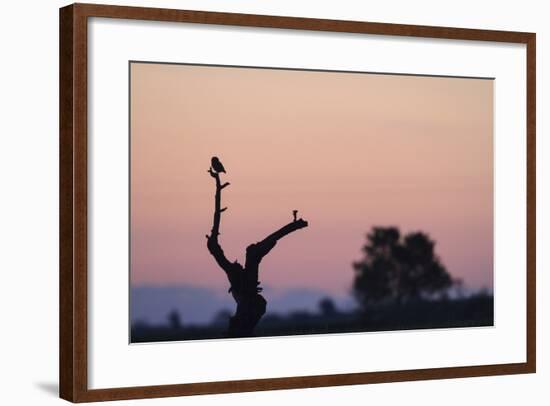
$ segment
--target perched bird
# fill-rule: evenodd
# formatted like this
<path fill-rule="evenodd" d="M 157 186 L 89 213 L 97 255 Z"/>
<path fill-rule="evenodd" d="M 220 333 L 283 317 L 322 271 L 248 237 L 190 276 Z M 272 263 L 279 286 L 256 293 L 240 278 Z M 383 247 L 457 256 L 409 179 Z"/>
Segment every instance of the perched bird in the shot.
<path fill-rule="evenodd" d="M 215 156 L 211 158 L 211 166 L 214 171 L 218 173 L 226 173 L 224 166 L 218 158 L 218 157 Z"/>

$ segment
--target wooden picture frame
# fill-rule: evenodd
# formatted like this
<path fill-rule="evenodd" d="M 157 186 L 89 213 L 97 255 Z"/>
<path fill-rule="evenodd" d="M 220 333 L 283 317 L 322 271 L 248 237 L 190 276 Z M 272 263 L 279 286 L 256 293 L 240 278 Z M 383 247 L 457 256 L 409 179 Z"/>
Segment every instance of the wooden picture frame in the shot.
<path fill-rule="evenodd" d="M 535 257 L 536 253 L 535 206 L 535 130 L 536 126 L 535 105 L 535 57 L 535 33 L 514 32 L 331 20 L 194 11 L 83 4 L 75 4 L 60 9 L 60 278 L 60 398 L 74 402 L 82 402 L 270 390 L 435 379 L 530 373 L 536 371 L 536 358 Z M 87 245 L 88 219 L 88 149 L 87 145 L 88 105 L 88 21 L 91 17 L 204 24 L 365 34 L 525 44 L 527 48 L 526 70 L 527 84 L 527 97 L 525 101 L 527 116 L 527 165 L 525 169 L 527 182 L 527 210 L 525 214 L 527 226 L 527 269 L 526 362 L 520 363 L 340 374 L 213 382 L 201 382 L 169 385 L 92 389 L 88 388 L 88 249 Z"/>

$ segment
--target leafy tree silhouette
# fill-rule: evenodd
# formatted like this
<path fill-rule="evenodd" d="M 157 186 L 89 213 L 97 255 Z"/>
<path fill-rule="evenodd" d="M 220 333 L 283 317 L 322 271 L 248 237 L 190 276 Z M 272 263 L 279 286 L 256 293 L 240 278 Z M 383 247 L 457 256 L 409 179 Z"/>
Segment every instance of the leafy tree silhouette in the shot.
<path fill-rule="evenodd" d="M 235 314 L 229 320 L 228 337 L 242 337 L 251 336 L 255 327 L 266 311 L 267 302 L 260 293 L 262 290 L 259 279 L 259 265 L 262 260 L 275 246 L 278 240 L 293 232 L 308 226 L 308 222 L 297 217 L 297 211 L 293 210 L 293 220 L 260 241 L 249 245 L 246 249 L 245 264 L 241 265 L 238 261 L 231 262 L 227 259 L 219 242 L 221 215 L 228 207 L 221 208 L 221 191 L 230 185 L 228 182 L 222 183 L 220 177 L 220 173 L 225 173 L 225 169 L 217 157 L 213 157 L 208 172 L 215 181 L 215 204 L 212 229 L 210 235 L 206 235 L 207 241 L 207 248 L 219 266 L 223 269 L 230 283 L 230 291 L 237 305 Z"/>
<path fill-rule="evenodd" d="M 399 303 L 443 293 L 455 283 L 434 252 L 435 243 L 428 235 L 421 232 L 414 232 L 406 235 L 402 238 L 398 229 L 394 227 L 374 227 L 371 232 L 367 234 L 367 242 L 363 248 L 364 258 L 353 264 L 355 271 L 353 286 L 353 294 L 363 307 L 382 302 L 395 302 Z"/>

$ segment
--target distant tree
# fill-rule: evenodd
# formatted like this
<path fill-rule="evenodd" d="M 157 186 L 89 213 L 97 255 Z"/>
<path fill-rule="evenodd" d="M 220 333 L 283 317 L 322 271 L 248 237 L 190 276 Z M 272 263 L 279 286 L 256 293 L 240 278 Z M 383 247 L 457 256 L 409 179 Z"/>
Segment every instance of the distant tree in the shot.
<path fill-rule="evenodd" d="M 177 310 L 174 309 L 169 312 L 168 317 L 168 321 L 171 328 L 175 329 L 179 329 L 182 325 L 180 315 Z"/>
<path fill-rule="evenodd" d="M 435 242 L 422 232 L 415 232 L 406 235 L 402 238 L 398 229 L 394 227 L 374 227 L 367 237 L 367 242 L 363 248 L 364 258 L 353 264 L 355 275 L 353 286 L 354 296 L 363 307 L 382 302 L 394 302 L 401 303 L 411 300 L 442 294 L 453 285 L 453 280 L 434 252 Z"/>
<path fill-rule="evenodd" d="M 325 297 L 319 301 L 319 309 L 322 315 L 326 316 L 330 316 L 335 314 L 337 311 L 336 307 L 332 299 L 328 297 Z"/>

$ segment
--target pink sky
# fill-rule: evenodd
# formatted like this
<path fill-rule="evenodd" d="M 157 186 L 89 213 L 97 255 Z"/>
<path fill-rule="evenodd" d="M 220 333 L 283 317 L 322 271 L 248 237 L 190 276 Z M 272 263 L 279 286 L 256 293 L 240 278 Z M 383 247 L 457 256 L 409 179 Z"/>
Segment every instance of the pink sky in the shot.
<path fill-rule="evenodd" d="M 309 223 L 309 227 L 285 237 L 262 263 L 260 278 L 263 284 L 278 288 L 310 287 L 341 295 L 349 292 L 353 275 L 351 263 L 360 258 L 366 232 L 373 226 L 397 226 L 404 232 L 423 230 L 437 241 L 436 250 L 452 276 L 463 278 L 467 286 L 492 288 L 493 246 L 493 158 L 492 153 L 493 81 L 489 80 L 171 65 L 132 63 L 131 72 L 131 284 L 185 284 L 219 288 L 229 285 L 207 250 L 205 237 L 212 225 L 214 184 L 207 172 L 211 156 L 218 155 L 228 171 L 222 180 L 232 182 L 223 192 L 222 205 L 229 207 L 222 217 L 220 240 L 228 258 L 243 261 L 245 247 L 291 221 L 293 208 Z"/>

